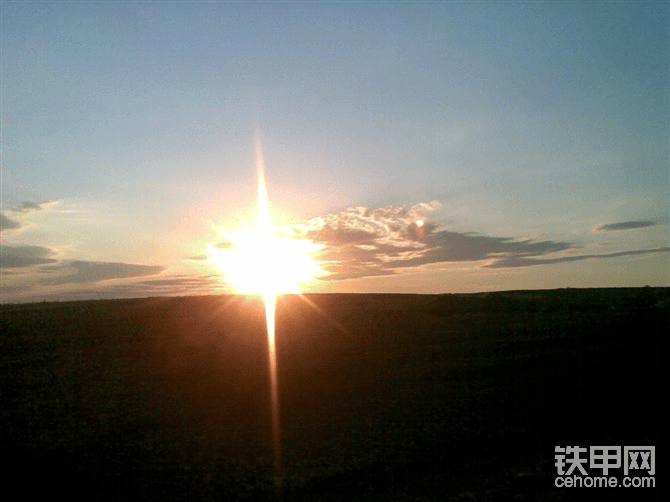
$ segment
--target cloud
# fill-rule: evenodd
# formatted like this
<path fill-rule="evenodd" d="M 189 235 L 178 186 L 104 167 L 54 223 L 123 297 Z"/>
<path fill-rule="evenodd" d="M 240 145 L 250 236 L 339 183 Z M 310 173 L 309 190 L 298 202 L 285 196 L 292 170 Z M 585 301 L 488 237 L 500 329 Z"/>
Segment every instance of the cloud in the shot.
<path fill-rule="evenodd" d="M 227 292 L 227 288 L 217 275 L 175 275 L 162 278 L 139 281 L 131 283 L 119 284 L 114 284 L 100 290 L 111 297 L 164 296 L 176 296 L 221 293 L 223 289 Z"/>
<path fill-rule="evenodd" d="M 112 298 L 121 297 L 164 296 L 177 296 L 219 293 L 226 289 L 224 283 L 219 280 L 219 276 L 213 275 L 174 275 L 159 279 L 153 279 L 121 284 L 112 284 L 102 287 L 95 287 L 96 295 L 101 298 L 106 297 Z M 90 295 L 90 291 L 80 291 L 68 292 L 68 296 L 75 296 L 79 294 L 83 296 Z"/>
<path fill-rule="evenodd" d="M 16 229 L 21 227 L 21 224 L 9 218 L 2 213 L 0 213 L 0 232 L 10 229 Z"/>
<path fill-rule="evenodd" d="M 428 264 L 443 264 L 461 262 L 485 262 L 481 266 L 489 268 L 509 268 L 549 264 L 563 262 L 670 251 L 666 248 L 626 251 L 604 255 L 577 254 L 580 247 L 570 242 L 536 239 L 490 236 L 467 232 L 452 232 L 444 226 L 428 220 L 427 215 L 440 205 L 436 203 L 423 204 L 408 207 L 389 207 L 372 210 L 361 207 L 312 219 L 300 231 L 314 241 L 327 246 L 319 255 L 323 268 L 330 273 L 323 280 L 336 280 L 397 274 L 401 270 Z M 615 225 L 619 228 L 634 228 L 654 224 L 650 222 L 629 222 Z M 607 229 L 615 229 L 611 224 Z"/>
<path fill-rule="evenodd" d="M 440 207 L 438 200 L 430 203 L 420 203 L 410 207 L 404 207 L 390 206 L 373 210 L 363 207 L 355 207 L 342 212 L 312 219 L 307 223 L 311 229 L 307 236 L 316 242 L 333 245 L 348 244 L 367 240 L 372 236 L 379 238 L 391 235 L 404 229 L 410 224 L 426 220 L 426 214 Z"/>
<path fill-rule="evenodd" d="M 58 203 L 57 201 L 50 201 L 35 203 L 37 202 L 24 201 L 19 205 L 12 208 L 8 211 L 10 214 L 15 213 L 27 213 L 47 210 Z M 23 228 L 23 224 L 10 218 L 3 213 L 0 213 L 0 232 L 5 230 Z"/>
<path fill-rule="evenodd" d="M 166 268 L 162 266 L 156 266 L 138 265 L 123 263 L 103 262 L 81 261 L 74 261 L 70 262 L 65 262 L 56 266 L 46 267 L 42 270 L 48 273 L 52 277 L 45 277 L 42 282 L 50 285 L 74 283 L 80 284 L 93 283 L 111 279 L 118 279 L 145 276 L 159 274 Z"/>
<path fill-rule="evenodd" d="M 41 288 L 36 287 L 35 283 L 23 285 L 3 285 L 3 301 L 40 301 L 44 300 L 67 301 L 93 299 L 131 298 L 156 296 L 210 295 L 230 292 L 218 275 L 174 275 L 159 279 L 137 280 L 133 281 L 132 277 L 126 281 L 118 282 L 75 282 L 66 289 L 59 288 L 53 289 L 44 286 L 67 285 L 65 280 L 52 281 L 57 277 L 47 277 L 65 269 L 64 265 L 42 267 L 37 283 Z"/>
<path fill-rule="evenodd" d="M 235 245 L 232 241 L 223 240 L 215 244 L 215 248 L 223 250 L 227 249 L 231 249 L 235 247 Z"/>
<path fill-rule="evenodd" d="M 196 286 L 211 285 L 217 276 L 213 275 L 203 276 L 196 276 L 188 275 L 186 276 L 170 276 L 169 278 L 148 280 L 140 281 L 134 284 L 138 286 L 146 286 L 162 288 L 167 287 L 171 288 L 176 287 L 187 287 Z"/>
<path fill-rule="evenodd" d="M 434 226 L 419 227 L 426 228 L 423 239 L 419 237 L 418 229 L 411 225 L 396 237 L 383 239 L 371 239 L 369 244 L 331 249 L 326 258 L 335 263 L 325 266 L 332 273 L 326 279 L 334 279 L 395 274 L 401 269 L 436 263 L 467 262 L 489 260 L 502 266 L 522 257 L 526 259 L 575 248 L 571 243 L 545 240 L 531 241 L 519 241 L 511 238 L 480 235 L 469 233 L 450 232 L 446 230 L 436 231 Z"/>
<path fill-rule="evenodd" d="M 437 231 L 426 236 L 423 241 L 430 247 L 411 262 L 418 264 L 441 262 L 477 261 L 493 259 L 497 261 L 504 261 L 512 257 L 526 257 L 541 256 L 555 252 L 568 250 L 574 248 L 573 244 L 567 242 L 544 240 L 516 240 L 512 238 L 484 236 L 470 233 L 461 233 L 445 231 Z"/>
<path fill-rule="evenodd" d="M 25 201 L 21 204 L 13 208 L 13 212 L 20 212 L 22 213 L 39 211 L 47 209 L 50 206 L 56 203 L 55 201 L 48 201 L 36 203 L 36 202 Z"/>
<path fill-rule="evenodd" d="M 670 252 L 670 246 L 664 248 L 660 248 L 637 250 L 633 250 L 603 254 L 594 254 L 566 256 L 544 259 L 528 259 L 524 257 L 515 257 L 490 264 L 486 267 L 494 268 L 515 267 L 551 264 L 562 262 L 570 262 L 597 258 L 602 259 L 626 256 L 655 253 L 660 252 Z"/>
<path fill-rule="evenodd" d="M 354 244 L 368 241 L 375 234 L 366 230 L 360 230 L 344 228 L 336 228 L 326 225 L 326 226 L 317 230 L 308 233 L 308 238 L 315 242 L 330 246 L 340 246 L 348 244 Z"/>
<path fill-rule="evenodd" d="M 53 251 L 45 247 L 37 246 L 3 245 L 0 256 L 0 268 L 28 267 L 35 265 L 41 265 L 56 262 L 56 259 L 50 258 L 53 254 Z"/>
<path fill-rule="evenodd" d="M 623 222 L 607 224 L 601 224 L 594 228 L 594 232 L 604 231 L 623 230 L 627 230 L 641 228 L 655 225 L 658 223 L 651 221 L 630 221 L 628 222 Z"/>

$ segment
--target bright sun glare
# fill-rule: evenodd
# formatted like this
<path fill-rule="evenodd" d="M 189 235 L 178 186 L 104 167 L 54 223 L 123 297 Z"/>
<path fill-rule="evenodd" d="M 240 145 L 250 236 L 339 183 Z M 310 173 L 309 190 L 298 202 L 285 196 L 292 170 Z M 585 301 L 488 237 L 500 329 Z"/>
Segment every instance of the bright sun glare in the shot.
<path fill-rule="evenodd" d="M 272 230 L 257 226 L 256 228 L 246 229 L 227 237 L 232 243 L 234 247 L 222 250 L 213 250 L 214 260 L 226 276 L 226 280 L 233 284 L 238 292 L 244 294 L 261 294 L 265 296 L 269 294 L 300 293 L 300 286 L 309 282 L 321 274 L 320 265 L 310 256 L 313 252 L 318 251 L 321 247 L 309 241 L 291 239 L 274 235 Z"/>
<path fill-rule="evenodd" d="M 210 260 L 215 263 L 225 276 L 227 282 L 231 283 L 240 294 L 259 294 L 267 298 L 285 293 L 300 293 L 300 287 L 325 274 L 320 265 L 314 258 L 313 254 L 324 247 L 304 239 L 293 239 L 277 235 L 272 225 L 269 211 L 267 193 L 265 182 L 262 150 L 259 143 L 257 148 L 258 166 L 258 220 L 254 228 L 247 228 L 232 234 L 222 235 L 232 246 L 222 249 L 212 245 L 208 249 Z"/>

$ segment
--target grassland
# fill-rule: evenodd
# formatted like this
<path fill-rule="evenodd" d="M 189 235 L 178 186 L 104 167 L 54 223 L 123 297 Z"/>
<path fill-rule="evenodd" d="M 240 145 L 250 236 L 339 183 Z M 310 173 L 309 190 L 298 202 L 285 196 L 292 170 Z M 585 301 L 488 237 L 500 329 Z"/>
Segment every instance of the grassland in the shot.
<path fill-rule="evenodd" d="M 664 288 L 525 291 L 464 295 L 306 295 L 311 304 L 294 295 L 281 298 L 277 313 L 277 348 L 281 432 L 282 500 L 561 500 L 615 498 L 646 500 L 667 497 L 667 396 L 670 313 L 670 290 Z M 66 496 L 71 500 L 250 500 L 275 498 L 267 344 L 263 306 L 255 297 L 213 296 L 30 304 L 0 306 L 0 454 L 5 490 L 19 489 L 22 496 Z M 611 492 L 555 488 L 554 446 L 559 445 L 657 445 L 656 489 Z"/>

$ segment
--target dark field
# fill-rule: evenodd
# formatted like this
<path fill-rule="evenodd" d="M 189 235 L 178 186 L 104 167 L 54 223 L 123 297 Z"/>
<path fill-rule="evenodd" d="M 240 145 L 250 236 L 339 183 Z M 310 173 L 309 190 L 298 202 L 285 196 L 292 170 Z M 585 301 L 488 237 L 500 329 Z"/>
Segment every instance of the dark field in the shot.
<path fill-rule="evenodd" d="M 274 500 L 560 500 L 668 500 L 668 381 L 670 289 L 664 288 L 505 292 L 473 295 L 307 295 L 323 314 L 296 297 L 281 298 L 277 314 L 277 349 L 281 430 L 282 488 L 275 491 L 274 482 L 268 357 L 263 306 L 255 297 L 161 298 L 0 306 L 0 458 L 4 492 L 78 500 Z M 555 488 L 554 446 L 656 445 L 656 488 Z M 603 470 L 592 470 L 586 465 L 587 474 L 600 477 Z M 622 468 L 613 472 L 621 480 Z"/>

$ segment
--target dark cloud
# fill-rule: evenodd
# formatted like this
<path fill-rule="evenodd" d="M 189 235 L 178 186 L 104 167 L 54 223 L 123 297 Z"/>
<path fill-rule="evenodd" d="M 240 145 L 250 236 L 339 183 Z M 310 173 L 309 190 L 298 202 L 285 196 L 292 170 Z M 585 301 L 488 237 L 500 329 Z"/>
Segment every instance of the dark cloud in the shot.
<path fill-rule="evenodd" d="M 326 279 L 336 279 L 395 274 L 400 269 L 435 263 L 466 262 L 491 260 L 495 263 L 512 263 L 514 259 L 528 259 L 560 251 L 575 249 L 571 243 L 545 240 L 519 240 L 503 237 L 496 237 L 447 231 L 435 231 L 433 226 L 425 226 L 425 235 L 423 239 L 418 239 L 418 234 L 414 231 L 412 240 L 399 238 L 393 240 L 371 239 L 364 245 L 343 247 L 324 253 L 325 260 L 332 263 L 326 263 L 325 267 L 331 274 Z M 408 229 L 400 234 L 412 234 Z"/>
<path fill-rule="evenodd" d="M 552 252 L 563 251 L 574 248 L 572 244 L 566 242 L 522 240 L 515 240 L 511 238 L 483 236 L 470 233 L 461 233 L 445 231 L 438 231 L 428 235 L 422 240 L 429 248 L 419 250 L 416 256 L 403 261 L 401 266 L 412 266 L 430 263 L 490 260 L 503 261 L 510 257 L 524 257 L 541 256 Z"/>
<path fill-rule="evenodd" d="M 187 260 L 194 261 L 204 261 L 208 260 L 208 257 L 205 255 L 195 255 L 197 256 L 192 256 L 184 258 Z"/>
<path fill-rule="evenodd" d="M 47 208 L 47 206 L 54 204 L 54 201 L 50 201 L 37 203 L 26 201 L 17 206 L 12 208 L 10 212 L 19 213 L 25 213 L 43 210 Z M 11 219 L 4 214 L 0 212 L 0 232 L 6 230 L 19 228 L 23 226 L 21 223 Z"/>
<path fill-rule="evenodd" d="M 47 248 L 39 246 L 6 245 L 2 244 L 0 254 L 0 268 L 27 267 L 35 265 L 41 265 L 56 262 L 56 259 L 50 258 L 53 254 L 53 251 Z"/>
<path fill-rule="evenodd" d="M 328 276 L 322 277 L 323 280 L 338 280 L 353 279 L 365 277 L 384 276 L 393 275 L 398 273 L 398 270 L 385 268 L 377 263 L 366 263 L 359 265 L 348 263 L 341 263 L 331 264 L 323 268 L 330 272 Z"/>
<path fill-rule="evenodd" d="M 94 283 L 110 279 L 114 279 L 138 277 L 157 274 L 165 270 L 165 267 L 128 264 L 124 263 L 78 261 L 62 263 L 62 265 L 51 267 L 48 270 L 52 276 L 43 279 L 43 283 L 53 285 L 58 284 L 77 283 L 81 284 L 88 283 Z"/>
<path fill-rule="evenodd" d="M 219 242 L 214 246 L 218 249 L 231 249 L 235 247 L 235 246 L 234 242 L 224 240 Z"/>
<path fill-rule="evenodd" d="M 360 230 L 344 228 L 334 228 L 328 225 L 320 229 L 310 232 L 308 232 L 307 237 L 314 242 L 327 245 L 328 246 L 339 246 L 356 243 L 366 242 L 375 236 L 375 234 L 364 230 Z"/>
<path fill-rule="evenodd" d="M 125 297 L 148 296 L 176 296 L 200 294 L 210 294 L 220 292 L 223 287 L 222 281 L 215 275 L 206 275 L 202 276 L 194 275 L 177 275 L 159 279 L 144 280 L 132 283 L 110 285 L 103 290 L 113 297 L 121 296 Z"/>
<path fill-rule="evenodd" d="M 209 276 L 192 276 L 172 276 L 168 278 L 139 281 L 135 285 L 141 286 L 164 287 L 172 287 L 176 286 L 183 287 L 209 285 L 211 285 L 217 276 L 207 275 Z"/>
<path fill-rule="evenodd" d="M 2 285 L 2 292 L 4 297 L 19 293 L 23 293 L 30 290 L 31 286 L 14 286 Z M 0 298 L 0 301 L 4 302 L 4 298 Z"/>
<path fill-rule="evenodd" d="M 641 228 L 656 225 L 656 222 L 650 221 L 630 221 L 628 222 L 623 222 L 607 224 L 602 224 L 597 226 L 594 230 L 595 232 L 602 231 L 627 230 Z"/>
<path fill-rule="evenodd" d="M 0 232 L 4 231 L 4 230 L 20 228 L 21 224 L 9 218 L 2 213 L 0 213 Z"/>
<path fill-rule="evenodd" d="M 41 202 L 39 203 L 27 201 L 24 201 L 22 204 L 13 208 L 13 211 L 18 212 L 31 212 L 43 210 L 46 206 L 52 203 L 52 201 Z"/>
<path fill-rule="evenodd" d="M 169 276 L 164 279 L 146 280 L 133 282 L 111 283 L 81 284 L 81 288 L 64 291 L 54 291 L 47 289 L 41 289 L 38 295 L 33 285 L 23 286 L 3 287 L 3 292 L 21 295 L 15 299 L 22 302 L 49 300 L 58 301 L 65 301 L 95 299 L 132 298 L 158 296 L 175 296 L 216 294 L 225 292 L 221 282 L 213 275 L 200 276 L 190 275 L 182 275 L 180 276 Z M 49 267 L 51 273 L 59 267 Z"/>

